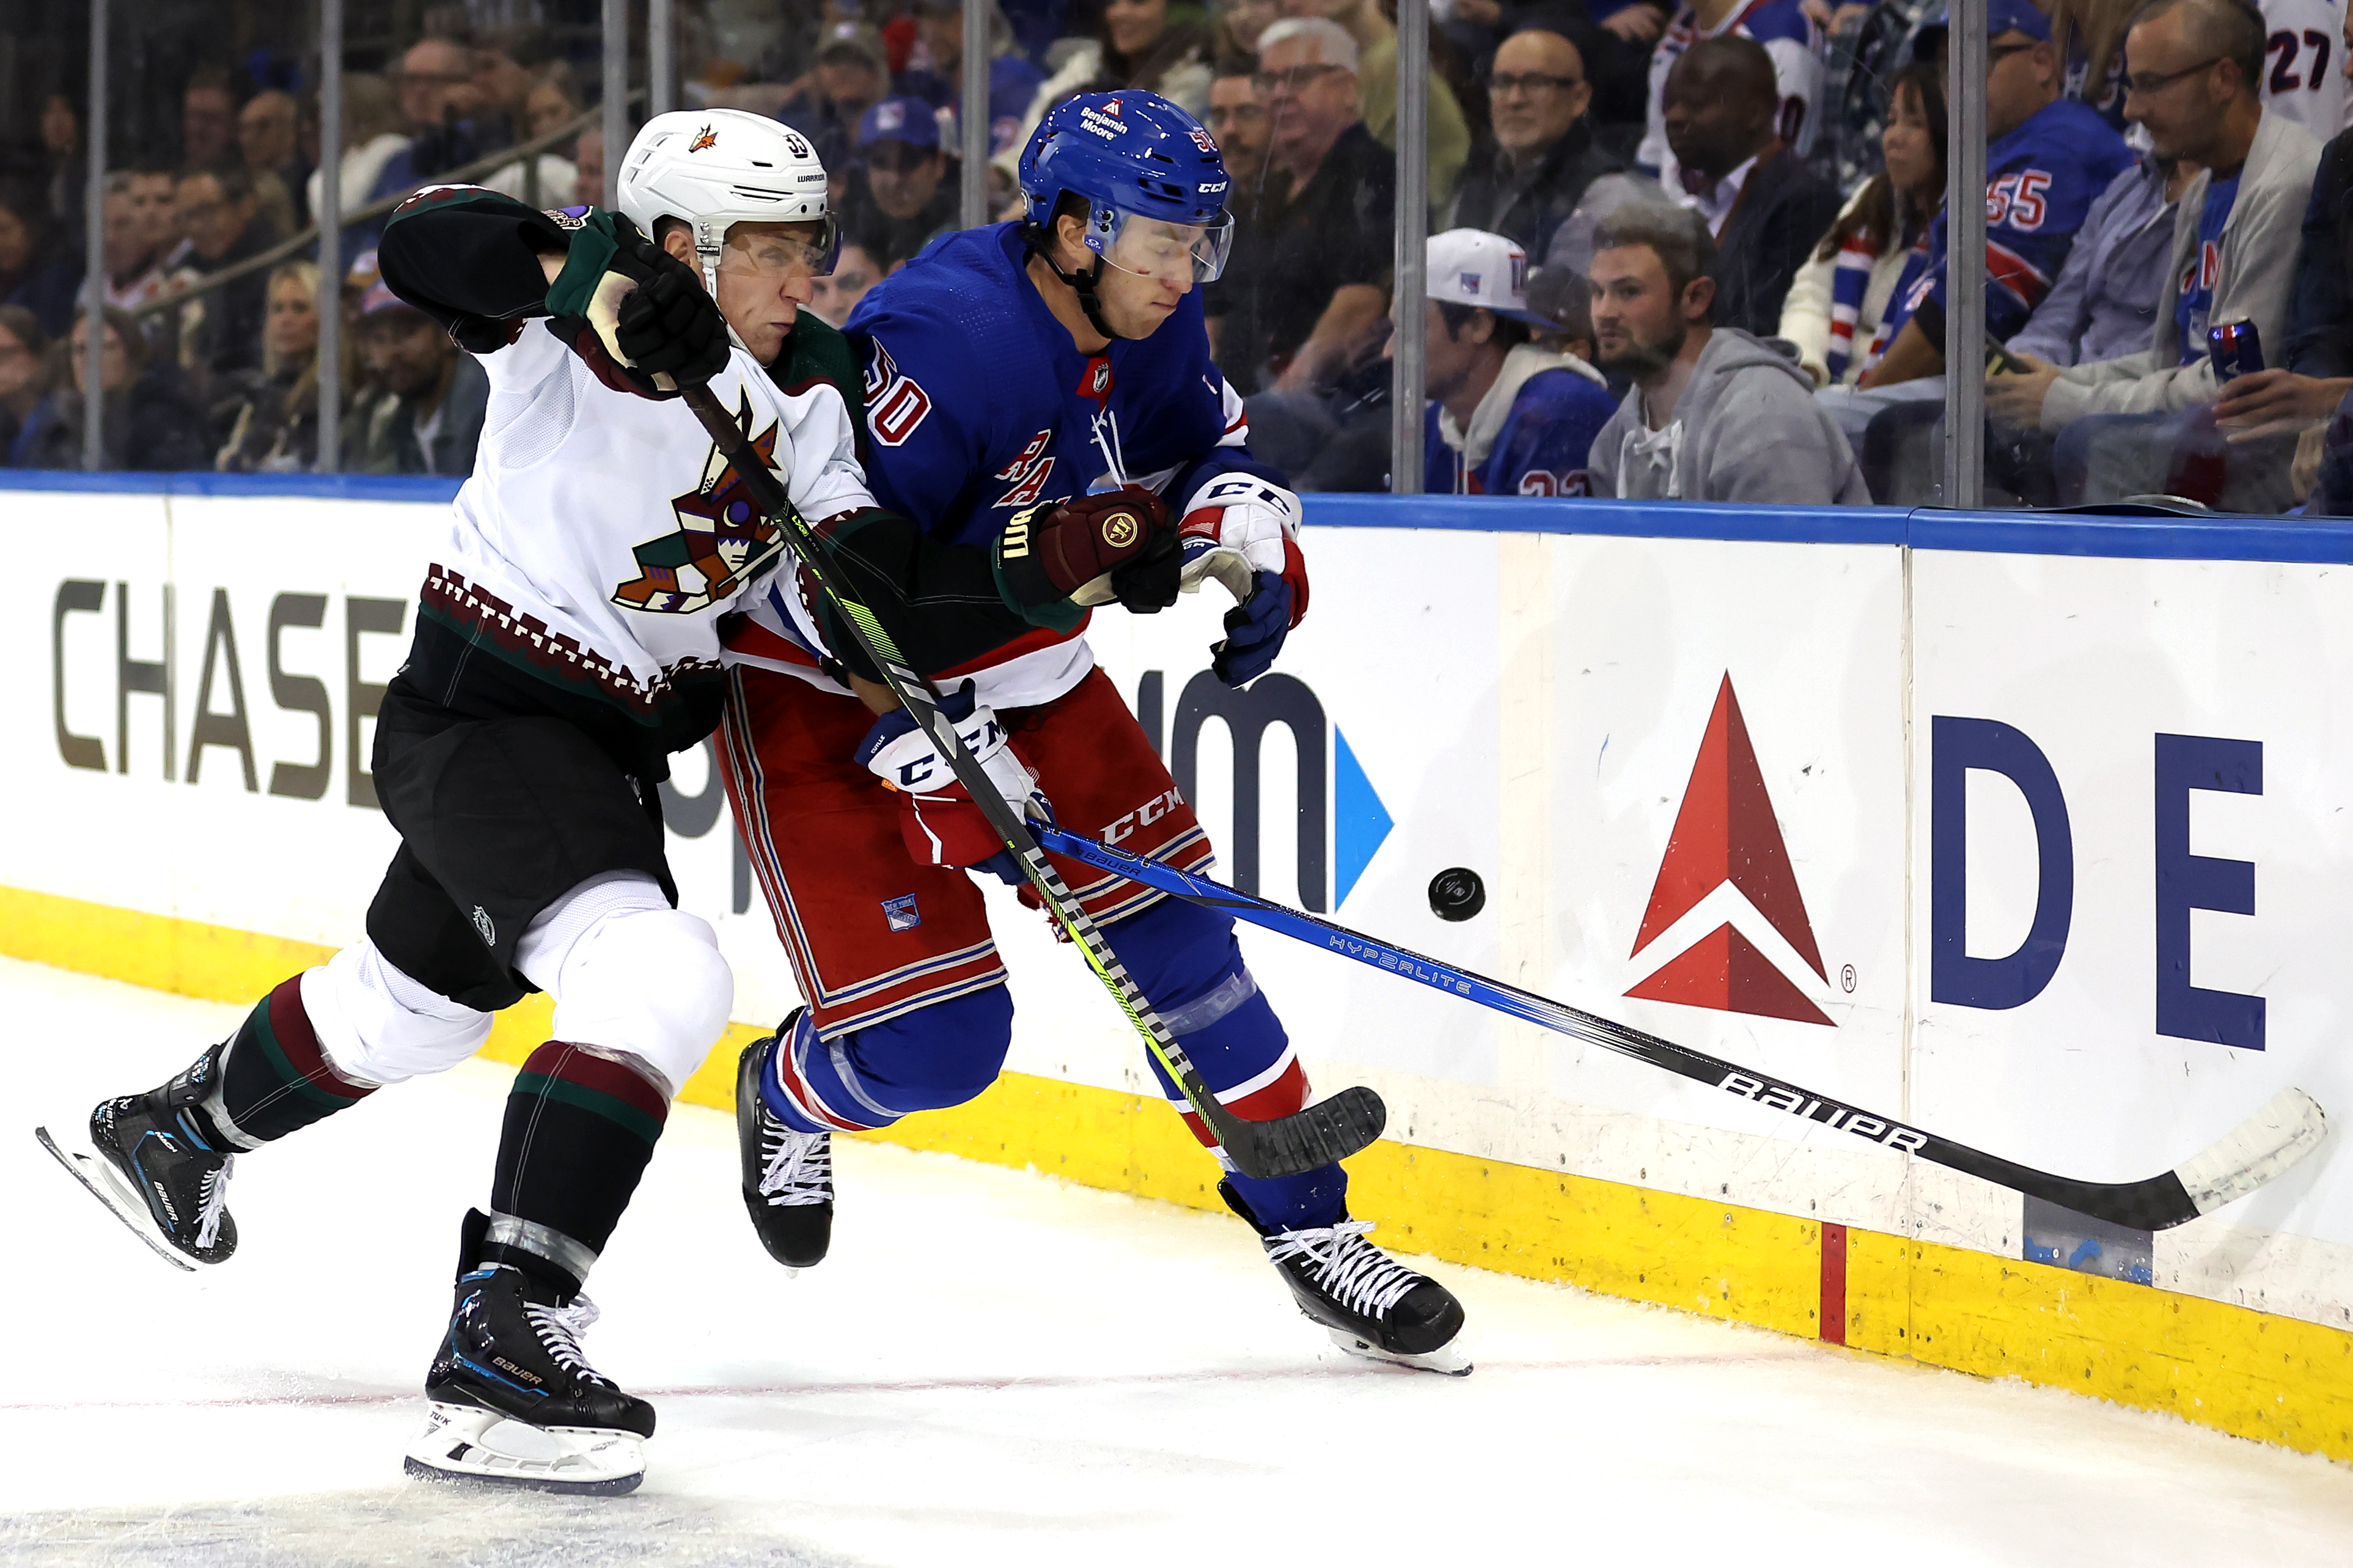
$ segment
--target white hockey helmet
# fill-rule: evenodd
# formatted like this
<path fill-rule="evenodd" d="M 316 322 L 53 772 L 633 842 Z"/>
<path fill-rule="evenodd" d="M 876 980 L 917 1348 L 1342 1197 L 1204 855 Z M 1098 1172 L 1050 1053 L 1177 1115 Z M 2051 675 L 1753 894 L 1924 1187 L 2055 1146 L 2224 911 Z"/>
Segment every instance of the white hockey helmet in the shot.
<path fill-rule="evenodd" d="M 690 225 L 706 283 L 715 294 L 717 261 L 730 227 L 739 222 L 818 223 L 818 276 L 829 274 L 839 247 L 839 227 L 828 208 L 827 173 L 807 137 L 776 121 L 741 110 L 716 110 L 667 112 L 650 120 L 636 133 L 617 180 L 618 208 L 651 238 L 659 218 L 673 218 Z"/>

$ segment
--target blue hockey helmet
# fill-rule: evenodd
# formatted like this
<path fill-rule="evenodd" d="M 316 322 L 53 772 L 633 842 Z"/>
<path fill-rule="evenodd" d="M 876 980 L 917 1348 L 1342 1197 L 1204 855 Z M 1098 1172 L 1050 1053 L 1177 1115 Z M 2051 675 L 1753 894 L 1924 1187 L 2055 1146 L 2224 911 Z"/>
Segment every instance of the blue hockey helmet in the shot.
<path fill-rule="evenodd" d="M 1196 284 L 1219 277 L 1230 249 L 1233 228 L 1227 208 L 1229 177 L 1215 142 L 1199 121 L 1175 102 L 1147 90 L 1081 94 L 1056 106 L 1041 121 L 1021 155 L 1018 170 L 1028 226 L 1040 242 L 1050 231 L 1056 207 L 1065 195 L 1082 197 L 1090 206 L 1084 244 L 1100 258 L 1123 270 Z"/>

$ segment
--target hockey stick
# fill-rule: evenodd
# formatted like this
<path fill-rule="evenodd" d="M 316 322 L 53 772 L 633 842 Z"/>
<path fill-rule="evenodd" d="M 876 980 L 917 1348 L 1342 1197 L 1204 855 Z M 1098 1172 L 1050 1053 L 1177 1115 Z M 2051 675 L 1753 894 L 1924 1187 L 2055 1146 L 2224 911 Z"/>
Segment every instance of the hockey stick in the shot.
<path fill-rule="evenodd" d="M 2147 1230 L 2168 1229 L 2251 1194 L 2288 1169 L 2316 1145 L 2327 1131 L 2324 1111 L 2304 1090 L 2287 1088 L 2206 1151 L 2158 1176 L 2117 1184 L 2084 1182 L 2037 1171 L 1604 1018 L 1429 958 L 1173 867 L 1049 826 L 1037 835 L 1054 852 L 1437 989 L 1734 1094 L 2094 1217 Z"/>
<path fill-rule="evenodd" d="M 1143 1037 L 1147 1047 L 1244 1176 L 1261 1178 L 1301 1174 L 1338 1162 L 1373 1143 L 1385 1126 L 1386 1110 L 1377 1093 L 1356 1085 L 1287 1117 L 1247 1121 L 1226 1110 L 1133 980 L 1024 824 L 965 747 L 927 682 L 904 662 L 880 620 L 836 576 L 828 545 L 818 537 L 743 432 L 704 385 L 686 387 L 682 395 L 765 512 L 786 531 L 800 558 L 882 676 L 885 686 L 920 729 L 930 737 L 1039 895 Z"/>

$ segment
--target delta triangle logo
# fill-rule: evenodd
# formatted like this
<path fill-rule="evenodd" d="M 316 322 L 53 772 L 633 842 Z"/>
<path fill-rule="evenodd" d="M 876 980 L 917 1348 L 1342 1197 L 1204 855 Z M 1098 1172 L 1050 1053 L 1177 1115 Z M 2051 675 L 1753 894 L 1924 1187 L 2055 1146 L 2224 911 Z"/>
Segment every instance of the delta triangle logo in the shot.
<path fill-rule="evenodd" d="M 1636 957 L 1717 888 L 1728 882 L 1826 984 L 1828 977 L 1728 671 L 1722 681 L 1630 956 Z M 1722 923 L 1624 994 L 1630 996 L 1832 1026 L 1836 1026 L 1757 945 L 1728 922 Z"/>

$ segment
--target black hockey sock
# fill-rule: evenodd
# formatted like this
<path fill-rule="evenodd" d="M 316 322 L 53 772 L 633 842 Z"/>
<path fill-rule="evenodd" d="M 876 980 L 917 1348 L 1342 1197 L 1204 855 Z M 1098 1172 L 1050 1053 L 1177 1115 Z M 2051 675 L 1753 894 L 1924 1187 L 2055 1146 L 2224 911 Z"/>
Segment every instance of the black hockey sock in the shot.
<path fill-rule="evenodd" d="M 575 1290 L 625 1211 L 665 1124 L 669 1101 L 664 1092 L 628 1066 L 566 1043 L 551 1041 L 535 1050 L 517 1078 L 507 1104 L 493 1186 L 490 1236 L 481 1262 L 508 1263 Z"/>
<path fill-rule="evenodd" d="M 284 981 L 257 1005 L 228 1044 L 217 1093 L 206 1096 L 199 1109 L 210 1124 L 225 1116 L 233 1126 L 215 1129 L 224 1151 L 277 1139 L 351 1106 L 374 1092 L 375 1086 L 355 1083 L 338 1075 L 327 1062 L 303 1006 L 299 975 Z"/>

